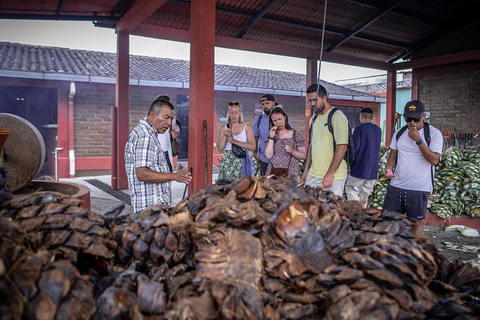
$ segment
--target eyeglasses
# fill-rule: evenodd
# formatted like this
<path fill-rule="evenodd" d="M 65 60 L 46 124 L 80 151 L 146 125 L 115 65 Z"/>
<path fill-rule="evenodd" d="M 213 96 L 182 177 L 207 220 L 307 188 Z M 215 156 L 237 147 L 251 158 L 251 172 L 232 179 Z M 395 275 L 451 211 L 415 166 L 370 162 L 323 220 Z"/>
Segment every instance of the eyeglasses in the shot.
<path fill-rule="evenodd" d="M 311 103 L 314 102 L 316 104 L 318 101 L 323 99 L 323 97 L 319 97 L 321 98 L 307 99 L 307 103 L 309 104 L 313 104 Z"/>
<path fill-rule="evenodd" d="M 240 103 L 238 102 L 229 102 L 228 105 L 231 106 L 236 105 L 240 105 Z"/>
<path fill-rule="evenodd" d="M 404 118 L 407 124 L 408 123 L 412 121 L 415 121 L 413 122 L 417 123 L 421 121 L 421 118 L 417 118 L 409 117 L 408 118 Z"/>

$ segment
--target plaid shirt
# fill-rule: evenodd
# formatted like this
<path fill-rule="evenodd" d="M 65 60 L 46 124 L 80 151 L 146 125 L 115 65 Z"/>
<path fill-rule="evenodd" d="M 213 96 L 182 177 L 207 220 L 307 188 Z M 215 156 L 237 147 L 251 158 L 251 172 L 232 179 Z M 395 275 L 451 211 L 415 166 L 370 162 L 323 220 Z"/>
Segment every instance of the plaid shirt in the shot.
<path fill-rule="evenodd" d="M 170 172 L 158 138 L 158 132 L 145 118 L 140 120 L 139 125 L 136 126 L 130 134 L 125 147 L 125 163 L 131 197 L 131 202 L 135 213 L 147 207 L 162 203 L 167 205 L 171 205 L 171 182 L 159 183 L 152 183 L 139 181 L 136 172 L 136 168 L 143 167 L 147 167 L 154 171 L 165 173 Z"/>

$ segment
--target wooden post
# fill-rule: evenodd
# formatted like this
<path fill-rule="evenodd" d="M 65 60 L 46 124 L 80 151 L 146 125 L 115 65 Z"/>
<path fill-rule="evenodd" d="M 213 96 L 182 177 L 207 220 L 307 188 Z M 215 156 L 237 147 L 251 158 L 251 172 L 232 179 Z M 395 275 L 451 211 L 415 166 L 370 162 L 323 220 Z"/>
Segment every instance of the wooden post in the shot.
<path fill-rule="evenodd" d="M 189 113 L 189 130 L 188 165 L 193 168 L 193 178 L 189 186 L 189 194 L 191 194 L 194 190 L 205 187 L 205 182 L 212 184 L 213 145 L 214 115 L 215 110 L 214 101 L 214 56 L 215 34 L 215 0 L 191 1 L 191 18 L 190 29 L 191 35 L 190 68 L 190 90 Z M 207 124 L 206 146 L 204 139 L 204 123 L 205 119 Z M 205 160 L 205 147 L 207 151 Z"/>

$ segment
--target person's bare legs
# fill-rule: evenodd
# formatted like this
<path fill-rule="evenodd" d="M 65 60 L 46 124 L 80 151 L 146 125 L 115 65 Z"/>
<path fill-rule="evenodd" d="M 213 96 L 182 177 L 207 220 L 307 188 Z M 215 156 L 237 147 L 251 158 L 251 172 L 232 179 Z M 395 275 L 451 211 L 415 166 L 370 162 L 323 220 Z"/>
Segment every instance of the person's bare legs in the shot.
<path fill-rule="evenodd" d="M 420 239 L 423 235 L 422 227 L 422 223 L 421 220 L 418 220 L 412 224 L 411 229 L 412 233 L 413 233 L 415 238 Z"/>

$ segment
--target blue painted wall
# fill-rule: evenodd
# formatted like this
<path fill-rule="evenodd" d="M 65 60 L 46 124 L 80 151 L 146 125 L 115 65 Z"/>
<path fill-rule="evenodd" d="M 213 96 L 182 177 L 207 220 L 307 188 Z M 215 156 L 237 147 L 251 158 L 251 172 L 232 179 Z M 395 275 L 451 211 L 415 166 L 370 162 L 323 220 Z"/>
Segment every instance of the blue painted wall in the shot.
<path fill-rule="evenodd" d="M 405 88 L 403 89 L 397 89 L 396 94 L 396 112 L 403 114 L 403 110 L 406 103 L 411 100 L 411 88 Z M 382 130 L 383 137 L 381 141 L 385 141 L 386 118 L 386 103 L 382 103 L 381 106 L 381 110 L 380 123 Z M 400 126 L 406 125 L 404 120 L 402 116 Z M 392 132 L 391 132 L 387 134 L 392 134 Z"/>

